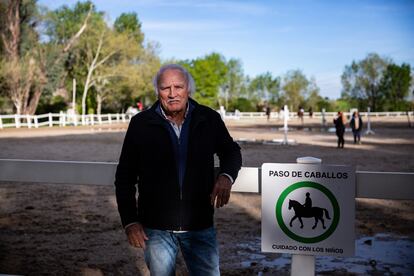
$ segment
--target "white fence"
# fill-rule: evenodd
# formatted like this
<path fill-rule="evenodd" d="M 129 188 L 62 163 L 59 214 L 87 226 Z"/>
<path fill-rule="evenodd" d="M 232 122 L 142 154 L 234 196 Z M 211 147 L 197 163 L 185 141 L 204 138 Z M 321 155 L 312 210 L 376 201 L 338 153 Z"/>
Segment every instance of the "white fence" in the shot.
<path fill-rule="evenodd" d="M 0 159 L 0 181 L 34 182 L 49 183 L 84 184 L 101 185 L 113 185 L 117 163 L 101 162 L 52 161 L 38 160 L 26 160 Z M 356 171 L 356 198 L 403 199 L 414 200 L 414 173 L 382 172 L 378 172 Z M 244 166 L 241 170 L 232 190 L 235 192 L 245 192 L 260 193 L 261 189 L 261 173 L 260 168 L 245 168 Z M 291 271 L 291 275 L 315 275 L 315 256 L 292 255 Z"/>
<path fill-rule="evenodd" d="M 87 125 L 98 125 L 118 123 L 124 123 L 128 122 L 134 114 L 99 114 L 101 115 L 93 114 L 84 115 L 70 114 L 62 113 L 51 113 L 39 115 L 0 115 L 0 129 L 7 128 L 16 128 L 25 127 L 32 128 L 60 126 L 61 127 L 72 125 L 72 126 Z"/>
<path fill-rule="evenodd" d="M 66 161 L 29 160 L 11 159 L 0 159 L 0 181 L 34 182 L 45 183 L 80 184 L 105 185 L 113 185 L 117 163 L 107 162 L 88 162 Z M 356 198 L 363 198 L 392 199 L 403 199 L 414 200 L 414 173 L 408 172 L 380 172 L 356 171 Z M 261 190 L 260 178 L 261 172 L 261 168 L 243 167 L 233 187 L 232 191 L 237 192 L 244 192 L 259 193 Z"/>
<path fill-rule="evenodd" d="M 226 112 L 226 119 L 262 119 L 267 118 L 266 112 Z M 414 115 L 414 111 L 406 112 L 398 111 L 400 112 L 359 112 L 360 116 L 382 117 L 391 118 L 399 118 L 408 116 L 413 117 Z M 313 118 L 334 118 L 337 114 L 337 112 L 313 112 Z M 283 119 L 283 112 L 270 112 L 270 119 Z M 295 112 L 289 112 L 289 118 L 298 118 L 298 114 Z M 304 112 L 304 118 L 310 118 L 309 112 Z M 344 112 L 345 116 L 351 117 L 352 114 L 349 112 Z"/>
<path fill-rule="evenodd" d="M 7 128 L 18 128 L 22 127 L 33 128 L 58 126 L 62 127 L 66 126 L 91 125 L 98 125 L 129 122 L 134 114 L 130 113 L 118 114 L 89 114 L 85 115 L 69 114 L 62 112 L 60 113 L 51 113 L 39 115 L 0 115 L 0 129 Z M 225 119 L 263 119 L 267 118 L 265 112 L 225 112 Z M 360 112 L 361 116 L 379 117 L 394 118 L 409 117 L 409 118 L 414 116 L 414 112 Z M 337 113 L 335 112 L 313 112 L 313 118 L 320 118 L 322 123 L 322 119 L 333 118 Z M 283 114 L 278 112 L 271 112 L 270 117 L 272 119 L 283 119 Z M 290 112 L 289 118 L 297 118 L 298 116 L 296 112 Z M 305 112 L 303 117 L 310 118 L 309 113 Z M 344 115 L 351 116 L 349 112 Z"/>

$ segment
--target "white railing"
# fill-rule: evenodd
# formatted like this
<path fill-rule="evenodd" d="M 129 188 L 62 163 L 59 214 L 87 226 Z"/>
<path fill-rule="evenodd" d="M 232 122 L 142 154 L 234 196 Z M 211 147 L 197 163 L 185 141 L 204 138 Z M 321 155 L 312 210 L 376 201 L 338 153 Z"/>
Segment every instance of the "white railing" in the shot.
<path fill-rule="evenodd" d="M 227 119 L 263 119 L 267 117 L 265 112 L 226 112 L 225 117 Z M 369 112 L 359 112 L 360 116 L 366 117 L 368 114 L 372 117 L 393 118 L 399 118 L 408 116 L 413 117 L 414 115 L 414 111 L 407 112 L 373 112 L 367 113 Z M 337 112 L 313 112 L 312 117 L 315 118 L 334 118 L 337 114 Z M 283 119 L 283 113 L 279 112 L 271 112 L 270 117 L 272 119 Z M 289 118 L 298 118 L 297 112 L 289 112 Z M 309 112 L 304 112 L 304 118 L 310 118 Z M 350 117 L 353 115 L 349 112 L 343 112 L 346 116 Z"/>
<path fill-rule="evenodd" d="M 19 128 L 23 127 L 32 128 L 47 127 L 60 126 L 58 127 L 73 126 L 98 125 L 129 122 L 134 114 L 130 113 L 104 114 L 89 114 L 85 115 L 69 114 L 62 112 L 58 113 L 51 113 L 39 115 L 0 115 L 0 129 L 7 128 Z M 414 117 L 414 111 L 409 112 L 360 112 L 360 115 L 365 117 L 369 115 L 370 117 L 393 118 L 409 117 L 409 119 Z M 265 112 L 226 112 L 224 119 L 263 119 L 267 118 Z M 335 117 L 337 113 L 335 112 L 313 112 L 313 118 L 326 119 Z M 270 117 L 272 119 L 283 119 L 283 114 L 278 112 L 271 112 Z M 289 118 L 299 118 L 296 112 L 289 112 Z M 304 112 L 304 118 L 310 118 L 309 112 Z M 351 116 L 351 112 L 345 112 L 345 116 Z"/>
<path fill-rule="evenodd" d="M 0 181 L 29 182 L 74 184 L 113 185 L 117 163 L 107 162 L 87 162 L 65 161 L 26 160 L 6 159 L 0 159 Z M 378 172 L 356 171 L 356 198 L 403 199 L 414 200 L 414 173 L 384 172 Z M 240 170 L 239 175 L 233 186 L 232 192 L 244 192 L 261 193 L 261 168 L 247 168 L 245 167 Z M 292 255 L 292 262 L 291 275 L 315 275 L 315 256 Z"/>
<path fill-rule="evenodd" d="M 34 182 L 47 183 L 85 184 L 100 185 L 113 185 L 117 163 L 107 162 L 56 161 L 40 160 L 0 159 L 0 181 Z M 405 199 L 414 200 L 414 173 L 408 172 L 380 172 L 356 171 L 356 198 L 363 198 L 392 199 Z M 247 167 L 243 167 L 240 171 L 237 179 L 233 187 L 232 191 L 237 192 L 243 192 L 260 193 L 261 189 L 260 178 L 261 172 L 261 168 Z"/>
<path fill-rule="evenodd" d="M 129 113 L 125 114 L 89 114 L 85 115 L 69 114 L 61 112 L 59 113 L 51 113 L 39 115 L 0 115 L 0 129 L 7 128 L 19 128 L 23 127 L 32 128 L 47 127 L 60 126 L 58 127 L 73 126 L 98 125 L 118 123 L 124 123 L 129 122 L 133 115 Z"/>

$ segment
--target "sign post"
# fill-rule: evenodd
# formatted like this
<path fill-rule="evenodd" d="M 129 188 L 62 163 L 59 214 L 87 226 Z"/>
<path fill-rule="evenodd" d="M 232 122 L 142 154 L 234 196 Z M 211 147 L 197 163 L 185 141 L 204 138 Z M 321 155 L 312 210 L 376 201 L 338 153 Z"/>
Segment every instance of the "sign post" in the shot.
<path fill-rule="evenodd" d="M 312 158 L 300 158 L 296 161 L 302 164 L 288 164 L 268 163 L 262 164 L 262 252 L 271 252 L 288 253 L 293 254 L 291 275 L 315 275 L 315 255 L 325 255 L 341 257 L 354 255 L 355 246 L 354 222 L 355 212 L 355 177 L 354 170 L 349 166 L 342 166 L 315 164 L 320 163 L 320 159 Z"/>

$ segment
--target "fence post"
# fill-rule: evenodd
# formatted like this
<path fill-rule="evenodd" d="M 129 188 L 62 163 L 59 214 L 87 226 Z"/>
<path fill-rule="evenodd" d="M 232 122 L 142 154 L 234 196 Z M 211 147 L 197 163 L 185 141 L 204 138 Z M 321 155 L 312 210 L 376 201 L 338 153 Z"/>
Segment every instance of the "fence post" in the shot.
<path fill-rule="evenodd" d="M 367 135 L 371 134 L 375 134 L 375 132 L 371 130 L 370 114 L 370 107 L 368 107 L 367 110 L 367 129 L 365 133 Z"/>
<path fill-rule="evenodd" d="M 59 114 L 59 118 L 58 116 L 59 122 L 59 127 L 63 126 L 62 125 L 62 113 L 60 110 Z"/>
<path fill-rule="evenodd" d="M 31 128 L 32 127 L 30 115 L 28 114 L 26 114 L 26 119 L 28 128 Z"/>
<path fill-rule="evenodd" d="M 311 255 L 301 255 L 293 254 L 292 256 L 291 269 L 291 275 L 294 276 L 314 276 L 315 274 L 315 256 Z M 311 157 L 299 157 L 301 158 L 297 158 L 296 162 L 300 164 L 319 164 L 323 161 L 322 160 L 317 158 Z"/>
<path fill-rule="evenodd" d="M 85 124 L 86 126 L 85 114 L 80 115 L 82 116 L 81 119 L 83 127 Z"/>
<path fill-rule="evenodd" d="M 98 119 L 99 125 L 102 125 L 102 114 L 98 114 Z"/>
<path fill-rule="evenodd" d="M 20 115 L 16 114 L 15 117 L 15 124 L 16 128 L 20 128 Z"/>
<path fill-rule="evenodd" d="M 119 123 L 120 121 L 120 116 L 118 112 L 116 115 L 116 122 Z"/>
<path fill-rule="evenodd" d="M 112 124 L 112 121 L 111 114 L 106 115 L 108 116 L 108 123 L 111 124 Z"/>
<path fill-rule="evenodd" d="M 38 116 L 36 115 L 34 115 L 34 120 L 35 128 L 39 128 L 38 120 Z"/>
<path fill-rule="evenodd" d="M 125 113 L 122 113 L 121 118 L 122 118 L 122 122 L 125 123 L 126 122 L 126 118 Z"/>
<path fill-rule="evenodd" d="M 3 129 L 2 117 L 0 114 L 0 129 Z"/>
<path fill-rule="evenodd" d="M 74 126 L 77 126 L 78 124 L 78 120 L 76 112 L 75 114 L 74 112 L 73 117 Z"/>
<path fill-rule="evenodd" d="M 60 110 L 59 117 L 59 126 L 61 127 L 66 125 L 65 120 L 65 115 L 62 110 L 61 112 Z"/>
<path fill-rule="evenodd" d="M 51 113 L 47 114 L 50 116 L 48 116 L 49 118 L 49 127 L 53 127 L 53 118 Z"/>
<path fill-rule="evenodd" d="M 326 126 L 325 110 L 325 109 L 324 107 L 322 110 L 322 127 L 325 128 Z"/>
<path fill-rule="evenodd" d="M 284 131 L 284 137 L 283 144 L 288 145 L 288 137 L 287 139 L 288 127 L 289 111 L 287 105 L 284 105 L 284 129 L 283 127 Z"/>
<path fill-rule="evenodd" d="M 94 124 L 94 114 L 90 114 L 90 119 L 92 127 Z"/>

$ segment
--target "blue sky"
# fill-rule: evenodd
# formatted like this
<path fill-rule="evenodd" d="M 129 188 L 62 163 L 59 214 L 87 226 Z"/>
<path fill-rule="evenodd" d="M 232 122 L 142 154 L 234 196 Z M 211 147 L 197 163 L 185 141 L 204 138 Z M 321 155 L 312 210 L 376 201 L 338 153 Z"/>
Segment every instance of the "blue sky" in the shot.
<path fill-rule="evenodd" d="M 375 52 L 385 57 L 391 58 L 398 64 L 405 62 L 414 67 L 414 1 L 391 0 L 387 1 L 374 0 L 340 1 L 325 0 L 259 1 L 212 0 L 208 1 L 176 0 L 138 0 L 134 1 L 118 0 L 94 0 L 98 10 L 106 12 L 110 21 L 114 21 L 121 13 L 135 11 L 138 15 L 147 41 L 156 41 L 161 45 L 160 54 L 162 58 L 191 59 L 203 56 L 214 51 L 221 53 L 227 58 L 236 58 L 242 61 L 245 74 L 253 76 L 269 71 L 275 76 L 282 76 L 289 70 L 300 69 L 307 77 L 314 77 L 322 95 L 333 99 L 340 97 L 341 87 L 340 77 L 345 66 L 362 59 L 369 53 Z M 65 4 L 70 6 L 77 2 L 72 0 L 39 0 L 38 3 L 53 9 Z"/>

